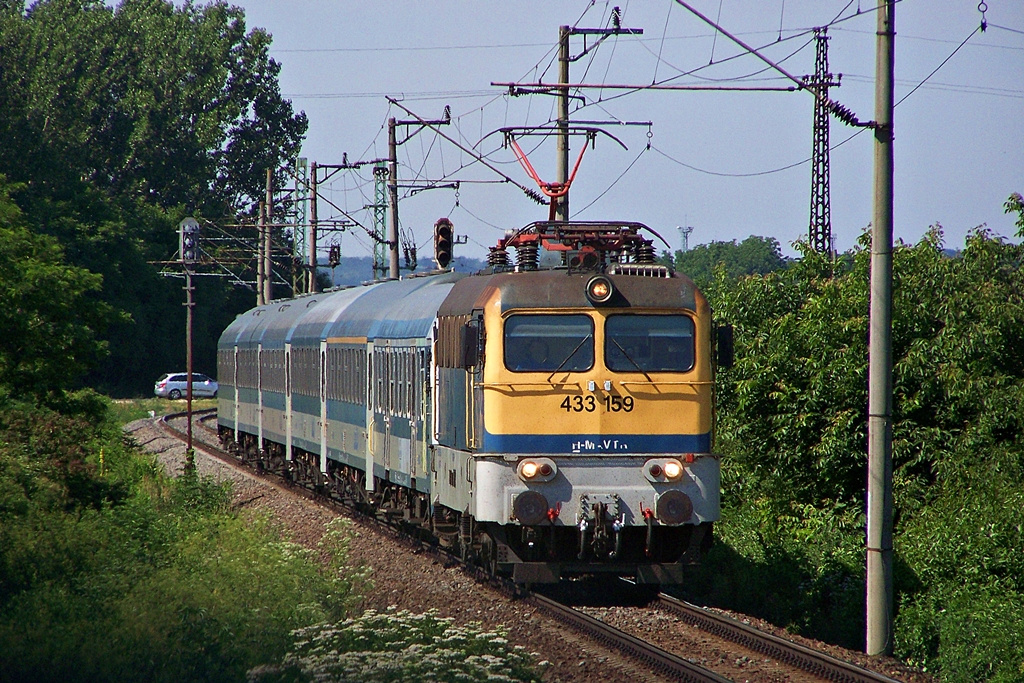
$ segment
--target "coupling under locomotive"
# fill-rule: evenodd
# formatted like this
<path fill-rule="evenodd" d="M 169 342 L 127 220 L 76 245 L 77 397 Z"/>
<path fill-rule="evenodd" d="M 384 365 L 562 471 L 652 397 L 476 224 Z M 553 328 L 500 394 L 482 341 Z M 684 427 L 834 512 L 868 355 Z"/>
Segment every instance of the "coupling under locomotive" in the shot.
<path fill-rule="evenodd" d="M 712 451 L 715 332 L 708 302 L 690 280 L 653 261 L 653 248 L 637 223 L 542 222 L 510 234 L 491 250 L 488 268 L 476 274 L 438 272 L 273 302 L 240 315 L 225 331 L 218 346 L 218 424 L 222 439 L 245 458 L 415 527 L 491 570 L 528 583 L 553 582 L 565 576 L 603 572 L 632 576 L 642 583 L 674 583 L 710 543 L 713 523 L 719 518 L 720 459 Z"/>

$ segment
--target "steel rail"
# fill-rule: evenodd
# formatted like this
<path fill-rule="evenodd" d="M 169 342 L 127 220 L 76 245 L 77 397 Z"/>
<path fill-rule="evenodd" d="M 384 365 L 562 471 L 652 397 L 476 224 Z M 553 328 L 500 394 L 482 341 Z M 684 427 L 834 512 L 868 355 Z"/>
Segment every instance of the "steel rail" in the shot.
<path fill-rule="evenodd" d="M 729 679 L 675 655 L 652 644 L 636 638 L 584 613 L 546 597 L 531 592 L 524 600 L 543 612 L 567 625 L 592 637 L 604 645 L 615 649 L 632 658 L 640 661 L 656 672 L 689 683 L 729 683 Z"/>
<path fill-rule="evenodd" d="M 722 616 L 664 594 L 658 594 L 658 606 L 678 616 L 685 622 L 704 631 L 827 680 L 837 683 L 899 683 L 894 679 L 863 668 L 774 635 L 760 631 L 728 617 Z"/>

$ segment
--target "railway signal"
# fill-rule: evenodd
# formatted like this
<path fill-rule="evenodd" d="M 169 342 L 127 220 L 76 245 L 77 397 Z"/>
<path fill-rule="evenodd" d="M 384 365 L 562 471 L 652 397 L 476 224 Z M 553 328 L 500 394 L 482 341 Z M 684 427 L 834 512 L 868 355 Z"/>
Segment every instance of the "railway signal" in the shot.
<path fill-rule="evenodd" d="M 434 225 L 434 247 L 435 259 L 439 268 L 444 270 L 449 265 L 452 259 L 453 229 L 453 225 L 448 218 L 439 218 Z"/>
<path fill-rule="evenodd" d="M 193 218 L 189 217 L 182 220 L 179 224 L 179 255 L 182 263 L 196 263 L 199 259 L 199 240 L 200 224 Z"/>

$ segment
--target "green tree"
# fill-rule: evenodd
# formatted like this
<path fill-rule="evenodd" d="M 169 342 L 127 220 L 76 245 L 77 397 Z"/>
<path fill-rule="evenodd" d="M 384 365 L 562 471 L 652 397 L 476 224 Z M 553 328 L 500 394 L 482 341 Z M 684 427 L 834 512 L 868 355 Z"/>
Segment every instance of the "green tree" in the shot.
<path fill-rule="evenodd" d="M 23 214 L 10 197 L 11 188 L 0 174 L 0 330 L 0 389 L 41 398 L 51 397 L 68 386 L 69 380 L 81 375 L 101 358 L 107 347 L 98 335 L 111 318 L 111 308 L 96 297 L 101 287 L 101 277 L 83 268 L 66 264 L 61 246 L 54 238 L 33 233 L 26 224 Z"/>
<path fill-rule="evenodd" d="M 730 242 L 715 241 L 708 244 L 699 245 L 685 252 L 679 250 L 675 252 L 673 264 L 676 270 L 689 276 L 700 286 L 705 286 L 713 279 L 716 268 L 723 267 L 730 277 L 754 274 L 766 274 L 784 269 L 788 261 L 782 256 L 780 244 L 775 238 L 761 237 L 751 235 L 738 244 L 734 240 Z"/>
<path fill-rule="evenodd" d="M 948 673 L 951 680 L 1018 680 L 1020 672 L 1020 635 L 1024 630 L 1024 559 L 1018 551 L 1024 541 L 1024 344 L 1024 249 L 980 229 L 969 236 L 964 250 L 951 259 L 944 253 L 941 228 L 935 225 L 917 245 L 897 245 L 893 253 L 894 465 L 896 571 L 899 608 L 897 654 Z M 862 518 L 866 470 L 867 345 L 870 256 L 866 237 L 835 276 L 830 261 L 810 251 L 783 272 L 731 279 L 720 269 L 707 294 L 719 315 L 737 327 L 737 364 L 721 373 L 719 420 L 728 513 L 740 520 L 733 538 L 759 538 L 764 547 L 750 555 L 767 567 L 747 567 L 771 575 L 776 562 L 791 574 L 795 563 L 805 575 L 788 583 L 806 594 L 832 595 L 822 606 L 846 605 L 849 619 L 862 619 Z M 790 614 L 792 628 L 815 621 L 808 616 Z"/>
<path fill-rule="evenodd" d="M 1018 215 L 1016 222 L 1017 231 L 1016 236 L 1020 237 L 1024 237 L 1024 197 L 1019 193 L 1014 192 L 1010 196 L 1004 204 L 1005 213 L 1017 213 Z"/>
<path fill-rule="evenodd" d="M 276 80 L 281 66 L 269 58 L 270 35 L 259 29 L 246 33 L 243 10 L 218 2 L 203 6 L 148 0 L 125 0 L 115 9 L 98 0 L 40 0 L 22 14 L 8 8 L 3 14 L 3 86 L 13 94 L 5 99 L 7 124 L 19 145 L 5 146 L 1 168 L 25 168 L 26 176 L 52 178 L 61 175 L 52 164 L 62 164 L 66 178 L 83 178 L 113 196 L 140 198 L 165 208 L 180 206 L 217 215 L 225 209 L 248 208 L 260 198 L 267 168 L 275 169 L 296 154 L 308 124 L 305 114 L 295 114 L 289 102 L 281 98 Z M 25 179 L 7 170 L 13 181 Z"/>
<path fill-rule="evenodd" d="M 267 168 L 276 169 L 297 154 L 308 120 L 279 95 L 279 65 L 269 58 L 270 35 L 259 29 L 247 31 L 242 10 L 223 3 L 175 5 L 161 0 L 125 0 L 115 8 L 99 0 L 42 0 L 25 9 L 24 3 L 0 2 L 0 156 L 0 168 L 20 189 L 9 194 L 21 209 L 27 226 L 58 239 L 68 262 L 103 276 L 99 298 L 128 316 L 118 317 L 105 334 L 112 355 L 87 378 L 91 385 L 117 396 L 145 391 L 158 373 L 184 366 L 184 317 L 180 280 L 160 277 L 157 262 L 175 258 L 177 222 L 187 214 L 234 221 L 237 213 L 252 213 L 264 190 Z M 213 372 L 216 336 L 235 314 L 251 305 L 250 298 L 222 283 L 198 282 L 196 367 Z"/>

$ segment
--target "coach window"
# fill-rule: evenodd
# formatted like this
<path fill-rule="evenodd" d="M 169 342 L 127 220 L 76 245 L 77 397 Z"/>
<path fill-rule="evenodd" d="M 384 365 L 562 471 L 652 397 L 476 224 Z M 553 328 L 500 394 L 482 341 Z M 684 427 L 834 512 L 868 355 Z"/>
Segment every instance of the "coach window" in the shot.
<path fill-rule="evenodd" d="M 605 324 L 605 362 L 609 370 L 620 372 L 685 372 L 691 370 L 694 364 L 694 321 L 687 315 L 646 315 L 622 314 L 609 316 Z"/>
<path fill-rule="evenodd" d="M 574 314 L 569 315 L 547 314 L 538 315 L 526 314 L 517 314 L 506 319 L 504 327 L 504 362 L 509 370 L 523 372 L 545 372 L 564 371 L 575 372 L 589 370 L 594 364 L 594 328 L 592 319 L 588 315 Z"/>

